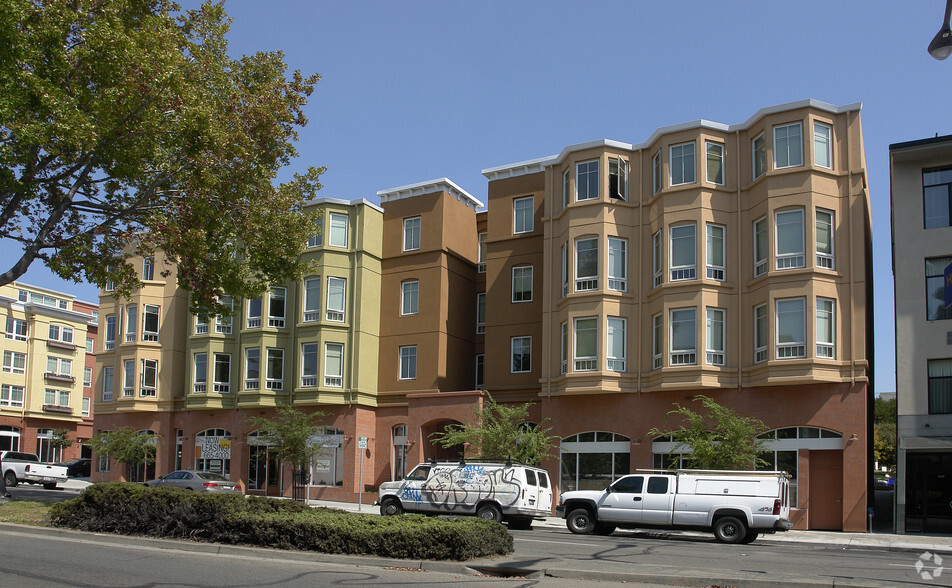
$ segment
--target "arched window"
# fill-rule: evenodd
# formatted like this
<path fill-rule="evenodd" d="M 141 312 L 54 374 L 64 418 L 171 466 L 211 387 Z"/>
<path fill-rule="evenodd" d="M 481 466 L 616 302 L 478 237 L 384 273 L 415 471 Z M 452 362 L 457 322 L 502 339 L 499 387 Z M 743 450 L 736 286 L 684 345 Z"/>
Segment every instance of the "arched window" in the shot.
<path fill-rule="evenodd" d="M 582 490 L 601 490 L 623 475 L 630 473 L 630 459 L 631 441 L 629 437 L 609 432 L 596 431 L 576 434 L 561 440 L 561 491 Z"/>
<path fill-rule="evenodd" d="M 797 507 L 798 473 L 799 450 L 843 450 L 842 434 L 831 430 L 815 427 L 786 427 L 762 433 L 758 438 L 765 442 L 765 451 L 761 454 L 761 458 L 768 463 L 757 468 L 768 471 L 785 471 L 791 475 L 790 492 L 790 502 L 792 507 Z"/>
<path fill-rule="evenodd" d="M 392 432 L 393 456 L 393 466 L 392 479 L 396 481 L 404 479 L 407 471 L 407 425 L 401 424 L 393 427 Z"/>
<path fill-rule="evenodd" d="M 228 476 L 230 472 L 231 442 L 231 433 L 224 429 L 213 428 L 204 430 L 196 434 L 196 446 L 195 469 L 201 471 L 209 471 Z"/>

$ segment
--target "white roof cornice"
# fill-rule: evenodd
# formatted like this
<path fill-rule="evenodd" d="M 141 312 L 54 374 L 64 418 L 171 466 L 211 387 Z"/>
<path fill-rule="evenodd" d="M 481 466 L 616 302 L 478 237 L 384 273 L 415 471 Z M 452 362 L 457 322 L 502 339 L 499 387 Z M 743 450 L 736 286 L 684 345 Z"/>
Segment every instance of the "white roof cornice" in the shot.
<path fill-rule="evenodd" d="M 376 192 L 382 204 L 393 201 L 442 191 L 446 192 L 474 211 L 478 210 L 485 205 L 449 179 L 446 177 L 380 191 Z"/>

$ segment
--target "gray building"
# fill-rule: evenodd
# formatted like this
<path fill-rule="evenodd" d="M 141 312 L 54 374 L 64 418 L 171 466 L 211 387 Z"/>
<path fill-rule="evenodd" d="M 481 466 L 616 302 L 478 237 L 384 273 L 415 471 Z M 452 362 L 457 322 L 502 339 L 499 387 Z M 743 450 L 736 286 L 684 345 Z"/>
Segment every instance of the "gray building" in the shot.
<path fill-rule="evenodd" d="M 902 533 L 952 533 L 952 308 L 945 307 L 943 270 L 952 263 L 952 135 L 890 145 L 892 255 L 895 295 L 898 421 L 898 472 L 896 488 L 896 531 Z"/>

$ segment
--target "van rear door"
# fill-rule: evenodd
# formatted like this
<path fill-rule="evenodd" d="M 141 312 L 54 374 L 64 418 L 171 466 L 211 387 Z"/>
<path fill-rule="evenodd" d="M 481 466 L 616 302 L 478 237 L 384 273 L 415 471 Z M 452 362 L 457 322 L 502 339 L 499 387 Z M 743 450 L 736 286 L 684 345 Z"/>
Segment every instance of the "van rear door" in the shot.
<path fill-rule="evenodd" d="M 539 480 L 537 507 L 546 513 L 551 513 L 552 505 L 552 489 L 546 472 L 537 472 L 538 482 Z"/>
<path fill-rule="evenodd" d="M 538 501 L 539 487 L 536 472 L 533 470 L 527 468 L 524 470 L 526 483 L 524 485 L 521 493 L 522 507 L 535 508 L 537 507 Z"/>

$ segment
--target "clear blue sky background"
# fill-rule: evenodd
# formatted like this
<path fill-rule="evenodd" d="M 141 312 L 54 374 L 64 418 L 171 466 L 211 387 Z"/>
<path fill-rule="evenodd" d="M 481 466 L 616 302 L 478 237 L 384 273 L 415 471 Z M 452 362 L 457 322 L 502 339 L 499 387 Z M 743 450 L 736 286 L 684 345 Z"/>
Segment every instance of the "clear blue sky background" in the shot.
<path fill-rule="evenodd" d="M 323 197 L 376 199 L 376 191 L 446 176 L 485 202 L 488 182 L 480 173 L 484 168 L 555 154 L 567 145 L 604 138 L 639 144 L 659 127 L 703 118 L 727 124 L 741 123 L 763 107 L 812 98 L 839 105 L 861 102 L 873 218 L 876 337 L 875 371 L 877 392 L 895 391 L 895 355 L 889 213 L 888 145 L 951 133 L 952 59 L 938 63 L 927 54 L 926 47 L 941 25 L 944 0 L 732 1 L 579 2 L 575 1 L 392 1 L 230 0 L 225 6 L 234 20 L 229 38 L 233 56 L 264 50 L 283 50 L 290 67 L 323 76 L 306 109 L 311 123 L 301 132 L 297 167 L 326 164 Z M 20 281 L 77 294 L 82 300 L 98 300 L 95 287 L 64 282 L 36 265 Z M 19 253 L 9 242 L 0 244 L 0 255 L 9 260 Z"/>

